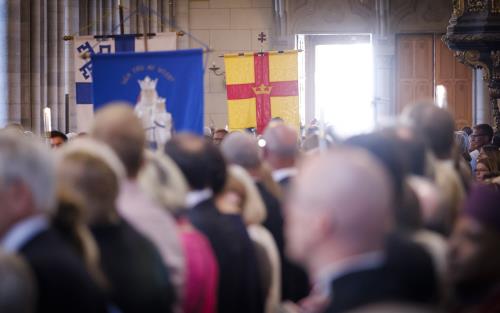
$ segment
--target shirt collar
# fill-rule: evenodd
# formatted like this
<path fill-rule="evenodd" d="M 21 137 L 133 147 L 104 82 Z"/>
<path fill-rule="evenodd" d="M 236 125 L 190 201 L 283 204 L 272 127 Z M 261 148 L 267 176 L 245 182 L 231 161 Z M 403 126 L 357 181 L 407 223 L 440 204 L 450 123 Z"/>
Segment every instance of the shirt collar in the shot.
<path fill-rule="evenodd" d="M 375 251 L 350 257 L 328 265 L 319 270 L 315 276 L 314 290 L 318 293 L 326 295 L 330 294 L 331 283 L 336 279 L 349 273 L 380 267 L 384 261 L 384 254 L 380 251 Z"/>
<path fill-rule="evenodd" d="M 17 252 L 28 242 L 41 232 L 45 230 L 50 226 L 46 217 L 42 215 L 37 215 L 32 217 L 25 219 L 19 222 L 12 227 L 1 240 L 1 245 L 4 250 L 8 252 Z"/>
<path fill-rule="evenodd" d="M 209 199 L 213 196 L 213 192 L 208 188 L 206 188 L 202 190 L 196 190 L 188 192 L 186 196 L 186 204 L 187 208 L 192 208 L 204 201 Z"/>
<path fill-rule="evenodd" d="M 276 182 L 279 182 L 286 178 L 295 176 L 297 173 L 297 169 L 294 167 L 289 167 L 287 168 L 283 168 L 275 170 L 272 173 L 273 180 Z"/>

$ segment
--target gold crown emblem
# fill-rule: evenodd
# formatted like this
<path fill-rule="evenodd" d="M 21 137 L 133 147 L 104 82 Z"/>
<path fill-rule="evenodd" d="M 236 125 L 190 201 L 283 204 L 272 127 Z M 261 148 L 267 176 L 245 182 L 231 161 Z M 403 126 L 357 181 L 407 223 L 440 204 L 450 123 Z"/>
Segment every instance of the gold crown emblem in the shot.
<path fill-rule="evenodd" d="M 270 94 L 273 87 L 264 85 L 265 84 L 261 84 L 261 85 L 256 87 L 252 87 L 252 89 L 256 95 L 261 95 L 265 94 L 268 95 Z"/>

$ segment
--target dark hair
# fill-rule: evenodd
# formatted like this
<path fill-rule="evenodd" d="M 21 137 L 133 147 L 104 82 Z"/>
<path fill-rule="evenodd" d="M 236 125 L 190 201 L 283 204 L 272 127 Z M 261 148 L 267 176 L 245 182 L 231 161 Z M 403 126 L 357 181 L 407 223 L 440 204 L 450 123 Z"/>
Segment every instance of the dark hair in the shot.
<path fill-rule="evenodd" d="M 462 128 L 462 131 L 466 133 L 469 137 L 473 132 L 472 128 L 468 126 L 466 126 Z"/>
<path fill-rule="evenodd" d="M 222 153 L 218 147 L 211 143 L 207 142 L 205 145 L 204 154 L 205 156 L 206 168 L 208 171 L 208 185 L 216 195 L 223 191 L 227 178 L 227 165 Z"/>
<path fill-rule="evenodd" d="M 364 148 L 380 161 L 388 171 L 393 182 L 396 196 L 401 195 L 403 186 L 403 181 L 406 174 L 403 159 L 398 146 L 396 140 L 380 133 L 372 133 L 370 134 L 365 134 L 352 137 L 346 140 L 345 143 L 347 145 Z"/>
<path fill-rule="evenodd" d="M 68 141 L 68 137 L 63 133 L 57 130 L 52 130 L 50 133 L 50 138 L 56 138 L 60 137 L 59 138 L 63 139 L 64 142 L 66 142 Z"/>
<path fill-rule="evenodd" d="M 189 184 L 192 189 L 199 190 L 209 187 L 216 194 L 222 191 L 226 182 L 227 171 L 226 166 L 226 162 L 220 150 L 214 144 L 196 136 L 191 134 L 180 134 L 173 137 L 165 146 L 164 151 L 180 168 Z"/>
<path fill-rule="evenodd" d="M 225 129 L 222 128 L 220 129 L 215 130 L 214 135 L 217 133 L 223 133 L 225 135 L 229 134 L 227 133 L 229 132 Z"/>
<path fill-rule="evenodd" d="M 405 170 L 412 174 L 420 176 L 425 176 L 426 158 L 426 147 L 424 141 L 417 137 L 410 138 L 400 139 L 400 147 L 399 151 L 401 152 L 403 163 L 405 167 Z"/>
<path fill-rule="evenodd" d="M 494 132 L 492 127 L 488 124 L 479 124 L 473 127 L 473 128 L 479 131 L 482 131 L 489 139 L 489 141 L 491 141 L 493 137 Z"/>
<path fill-rule="evenodd" d="M 204 146 L 206 141 L 191 134 L 180 134 L 175 136 L 165 144 L 164 151 L 177 165 L 181 170 L 192 189 L 199 190 L 206 188 L 208 185 L 208 172 L 204 160 Z"/>
<path fill-rule="evenodd" d="M 451 157 L 452 151 L 454 144 L 454 139 L 455 123 L 453 117 L 449 112 L 434 105 L 425 103 L 423 104 L 419 104 L 413 107 L 409 117 L 410 117 L 413 122 L 416 131 L 422 135 L 428 148 L 432 151 L 437 158 L 442 159 L 446 159 Z"/>
<path fill-rule="evenodd" d="M 496 146 L 496 147 L 500 148 L 500 132 L 497 131 L 494 135 L 492 141 L 492 145 Z"/>

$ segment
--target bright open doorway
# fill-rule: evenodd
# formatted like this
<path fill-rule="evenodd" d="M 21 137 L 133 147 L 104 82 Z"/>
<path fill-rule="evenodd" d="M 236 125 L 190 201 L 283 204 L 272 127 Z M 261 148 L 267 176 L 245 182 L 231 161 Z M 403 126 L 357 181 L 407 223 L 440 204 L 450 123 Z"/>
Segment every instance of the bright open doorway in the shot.
<path fill-rule="evenodd" d="M 306 83 L 306 105 L 314 104 L 313 110 L 309 110 L 309 117 L 313 117 L 326 125 L 332 126 L 337 135 L 344 138 L 357 134 L 371 131 L 375 125 L 373 55 L 373 49 L 370 35 L 305 35 L 306 63 L 306 72 L 305 79 L 314 81 Z"/>

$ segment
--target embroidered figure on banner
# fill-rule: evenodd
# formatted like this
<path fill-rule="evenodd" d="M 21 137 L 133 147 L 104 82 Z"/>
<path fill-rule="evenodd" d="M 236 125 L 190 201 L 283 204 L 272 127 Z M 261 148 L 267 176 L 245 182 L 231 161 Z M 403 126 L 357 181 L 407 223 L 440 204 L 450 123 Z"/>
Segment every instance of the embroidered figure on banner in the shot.
<path fill-rule="evenodd" d="M 161 149 L 167 141 L 171 138 L 172 120 L 171 114 L 166 111 L 166 99 L 159 97 L 156 88 L 159 79 L 151 79 L 148 75 L 142 80 L 138 80 L 141 89 L 138 101 L 135 107 L 135 113 L 142 121 L 146 135 L 146 139 L 150 148 L 155 149 Z"/>

